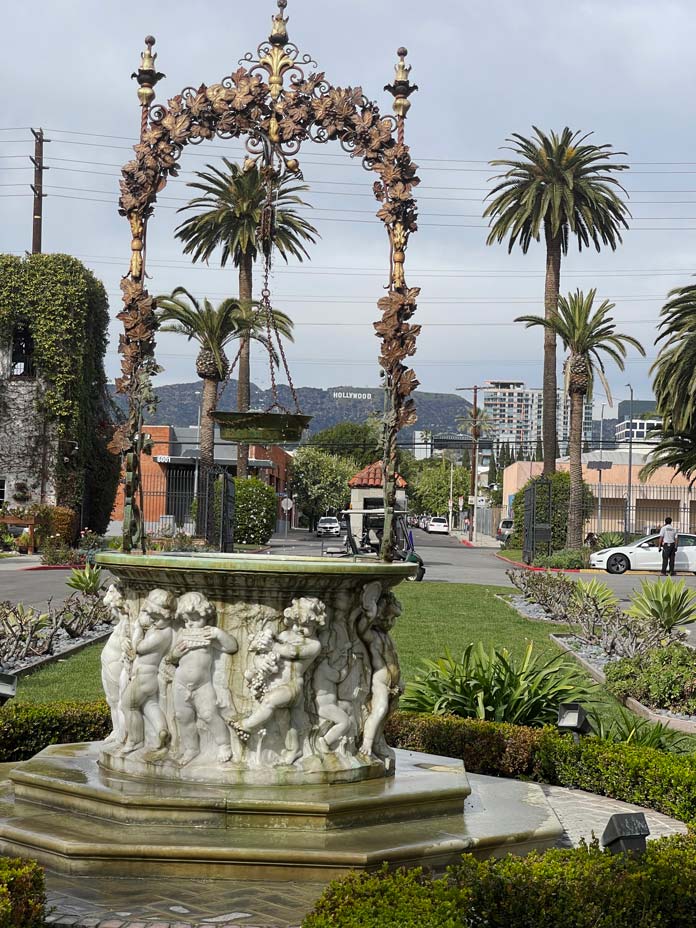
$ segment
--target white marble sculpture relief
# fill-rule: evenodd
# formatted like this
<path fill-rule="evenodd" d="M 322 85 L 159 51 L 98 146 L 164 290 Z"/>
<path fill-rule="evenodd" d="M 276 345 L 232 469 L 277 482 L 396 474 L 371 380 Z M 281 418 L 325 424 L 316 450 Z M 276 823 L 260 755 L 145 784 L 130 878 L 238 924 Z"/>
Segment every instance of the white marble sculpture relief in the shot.
<path fill-rule="evenodd" d="M 393 773 L 393 755 L 383 739 L 384 724 L 400 693 L 399 665 L 389 632 L 400 612 L 399 604 L 380 579 L 366 584 L 357 579 L 333 589 L 324 584 L 321 596 L 292 596 L 274 587 L 249 590 L 244 596 L 230 603 L 195 591 L 179 595 L 160 589 L 123 595 L 113 586 L 104 598 L 118 624 L 103 653 L 103 677 L 115 729 L 104 745 L 99 762 L 115 772 L 151 776 L 156 769 L 169 778 L 217 782 L 271 783 L 340 782 Z"/>
<path fill-rule="evenodd" d="M 283 614 L 285 629 L 277 634 L 266 630 L 256 637 L 249 649 L 261 656 L 256 667 L 247 678 L 258 702 L 256 709 L 248 716 L 234 725 L 242 740 L 248 740 L 250 734 L 266 725 L 280 708 L 292 710 L 304 694 L 304 675 L 319 655 L 322 646 L 316 634 L 326 621 L 326 612 L 324 604 L 316 598 L 302 597 L 293 601 Z M 291 719 L 287 732 L 284 759 L 285 763 L 292 763 L 300 756 L 300 734 Z"/>
<path fill-rule="evenodd" d="M 123 707 L 126 723 L 127 740 L 122 750 L 125 755 L 146 745 L 162 753 L 171 739 L 169 723 L 160 704 L 159 681 L 160 664 L 171 649 L 173 637 L 173 623 L 176 607 L 176 598 L 169 592 L 155 588 L 146 598 L 138 615 L 128 656 L 132 661 L 132 673 L 123 695 Z"/>
<path fill-rule="evenodd" d="M 215 607 L 200 593 L 192 592 L 179 597 L 175 618 L 184 623 L 171 652 L 163 661 L 169 668 L 172 681 L 174 714 L 181 753 L 178 761 L 183 767 L 200 755 L 200 737 L 197 723 L 203 723 L 210 733 L 217 747 L 217 760 L 224 763 L 232 758 L 232 748 L 230 730 L 223 719 L 213 683 L 215 657 L 222 652 L 232 655 L 239 647 L 233 637 L 215 625 L 217 619 Z"/>
<path fill-rule="evenodd" d="M 372 680 L 369 713 L 364 725 L 362 744 L 359 751 L 363 754 L 371 755 L 381 738 L 385 721 L 392 707 L 402 692 L 400 669 L 396 649 L 389 633 L 402 609 L 392 592 L 382 592 L 381 584 L 373 582 L 365 586 L 362 598 L 363 611 L 357 625 L 357 630 L 368 651 L 372 668 Z"/>
<path fill-rule="evenodd" d="M 115 627 L 101 654 L 101 678 L 107 702 L 111 713 L 112 731 L 108 741 L 118 743 L 125 741 L 126 735 L 126 723 L 121 700 L 130 675 L 131 663 L 126 654 L 131 648 L 131 618 L 127 602 L 119 585 L 111 584 L 107 590 L 103 600 L 111 614 Z"/>

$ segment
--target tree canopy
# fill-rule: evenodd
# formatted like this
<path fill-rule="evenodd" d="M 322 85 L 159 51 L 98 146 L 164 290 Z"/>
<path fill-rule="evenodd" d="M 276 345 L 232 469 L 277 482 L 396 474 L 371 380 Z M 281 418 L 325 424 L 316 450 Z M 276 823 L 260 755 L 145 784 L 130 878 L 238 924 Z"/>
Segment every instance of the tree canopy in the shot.
<path fill-rule="evenodd" d="M 355 461 L 334 455 L 313 447 L 305 446 L 297 450 L 292 463 L 291 483 L 294 498 L 313 526 L 318 518 L 328 512 L 335 513 L 347 507 L 350 500 L 350 493 L 348 482 L 360 469 Z"/>

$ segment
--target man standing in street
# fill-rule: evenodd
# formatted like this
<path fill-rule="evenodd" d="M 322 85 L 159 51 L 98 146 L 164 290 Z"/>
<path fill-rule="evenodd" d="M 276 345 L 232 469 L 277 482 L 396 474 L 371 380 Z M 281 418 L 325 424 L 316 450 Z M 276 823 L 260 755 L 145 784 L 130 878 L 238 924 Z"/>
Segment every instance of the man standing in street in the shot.
<path fill-rule="evenodd" d="M 662 553 L 662 575 L 666 577 L 668 570 L 671 577 L 675 575 L 675 558 L 678 545 L 678 534 L 676 529 L 672 524 L 672 517 L 666 517 L 665 522 L 660 531 L 659 536 L 659 544 L 658 546 Z"/>

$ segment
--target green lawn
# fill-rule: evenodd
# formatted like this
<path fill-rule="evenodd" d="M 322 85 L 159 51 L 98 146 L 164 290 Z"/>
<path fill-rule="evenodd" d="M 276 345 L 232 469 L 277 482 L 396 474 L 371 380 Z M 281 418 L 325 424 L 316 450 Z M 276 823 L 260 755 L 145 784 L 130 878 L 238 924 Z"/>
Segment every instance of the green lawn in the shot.
<path fill-rule="evenodd" d="M 564 630 L 563 626 L 527 621 L 496 597 L 496 593 L 509 594 L 509 589 L 445 583 L 404 583 L 397 590 L 404 609 L 394 632 L 405 680 L 411 679 L 422 657 L 439 658 L 448 647 L 456 657 L 470 641 L 482 640 L 486 644 L 503 645 L 513 652 L 521 655 L 528 640 L 533 640 L 538 651 L 551 655 L 558 651 L 548 639 L 549 632 Z M 103 644 L 95 644 L 73 656 L 19 680 L 18 699 L 27 702 L 49 702 L 61 699 L 93 700 L 102 696 L 99 658 Z"/>

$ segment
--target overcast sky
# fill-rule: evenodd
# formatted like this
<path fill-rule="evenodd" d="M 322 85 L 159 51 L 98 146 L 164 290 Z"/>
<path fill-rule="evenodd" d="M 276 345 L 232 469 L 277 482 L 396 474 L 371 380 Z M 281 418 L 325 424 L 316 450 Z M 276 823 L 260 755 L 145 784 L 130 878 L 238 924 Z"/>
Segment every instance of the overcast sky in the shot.
<path fill-rule="evenodd" d="M 392 101 L 382 86 L 392 79 L 396 47 L 406 44 L 419 92 L 413 96 L 406 133 L 420 171 L 420 230 L 411 240 L 407 258 L 408 284 L 422 287 L 418 320 L 424 325 L 414 366 L 424 390 L 448 391 L 488 379 L 517 378 L 537 387 L 541 382 L 541 333 L 512 323 L 516 314 L 543 311 L 544 245 L 534 245 L 526 256 L 485 244 L 486 226 L 480 217 L 491 171 L 486 165 L 513 130 L 528 135 L 532 128 L 594 130 L 594 140 L 627 152 L 632 171 L 624 175 L 634 219 L 617 253 L 571 252 L 562 265 L 562 291 L 597 286 L 599 297 L 615 300 L 618 328 L 639 338 L 653 359 L 656 320 L 668 289 L 687 283 L 696 266 L 696 174 L 693 46 L 696 35 L 696 4 L 687 0 L 603 0 L 569 3 L 552 0 L 380 0 L 289 0 L 290 36 L 338 86 L 359 85 L 388 112 Z M 12 17 L 4 16 L 0 74 L 4 91 L 0 143 L 1 250 L 20 253 L 31 246 L 30 126 L 45 128 L 47 139 L 44 250 L 75 254 L 106 283 L 113 318 L 119 310 L 119 277 L 127 270 L 130 238 L 127 223 L 116 214 L 117 176 L 139 128 L 134 72 L 147 33 L 157 36 L 158 68 L 168 76 L 157 88 L 160 103 L 189 85 L 212 84 L 236 69 L 238 60 L 267 36 L 275 2 L 153 2 L 136 6 L 105 0 L 37 0 L 12 6 Z M 288 352 L 295 382 L 300 386 L 378 385 L 377 344 L 371 325 L 386 278 L 387 246 L 371 193 L 372 176 L 337 147 L 307 144 L 300 155 L 321 240 L 305 265 L 275 266 L 272 300 L 296 321 L 296 340 Z M 214 300 L 237 294 L 235 270 L 191 265 L 172 234 L 193 172 L 223 156 L 241 158 L 241 145 L 217 141 L 184 154 L 181 178 L 167 186 L 148 231 L 150 291 L 161 294 L 180 284 Z M 184 339 L 162 334 L 158 349 L 163 383 L 194 380 L 194 351 Z M 638 398 L 650 396 L 649 362 L 631 355 L 626 374 L 609 373 L 616 400 L 626 398 L 630 381 Z M 269 384 L 268 364 L 258 355 L 251 376 L 261 387 Z M 118 369 L 115 319 L 107 363 L 111 377 Z"/>

